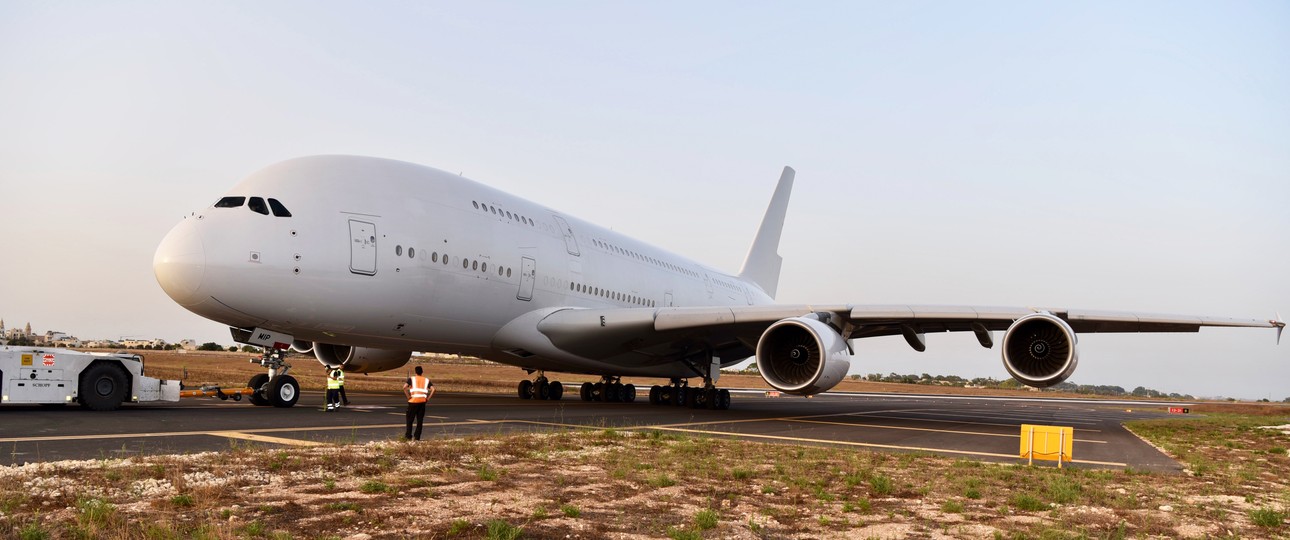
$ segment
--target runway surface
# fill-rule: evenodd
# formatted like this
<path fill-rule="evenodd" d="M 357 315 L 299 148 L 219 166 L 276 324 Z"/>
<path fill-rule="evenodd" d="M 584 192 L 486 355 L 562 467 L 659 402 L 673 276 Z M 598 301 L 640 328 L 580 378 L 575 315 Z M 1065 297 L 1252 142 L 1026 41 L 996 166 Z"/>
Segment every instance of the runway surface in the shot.
<path fill-rule="evenodd" d="M 558 429 L 615 429 L 656 430 L 699 436 L 734 437 L 760 442 L 827 445 L 899 452 L 917 451 L 981 461 L 1018 463 L 1021 423 L 1074 427 L 1074 466 L 1180 472 L 1181 466 L 1121 427 L 1123 420 L 1167 417 L 1163 405 L 1137 402 L 932 396 L 895 394 L 824 394 L 811 399 L 736 392 L 731 410 L 717 411 L 649 405 L 643 394 L 636 403 L 588 403 L 567 394 L 563 401 L 530 401 L 502 395 L 438 393 L 429 403 L 423 439 Z M 329 412 L 321 411 L 322 393 L 305 392 L 296 408 L 280 409 L 206 398 L 186 399 L 178 403 L 128 405 L 117 411 L 98 413 L 72 406 L 60 408 L 0 406 L 0 464 L 8 465 L 68 459 L 100 459 L 145 454 L 192 453 L 250 446 L 267 448 L 396 439 L 404 434 L 404 406 L 402 394 L 351 393 L 352 406 Z"/>

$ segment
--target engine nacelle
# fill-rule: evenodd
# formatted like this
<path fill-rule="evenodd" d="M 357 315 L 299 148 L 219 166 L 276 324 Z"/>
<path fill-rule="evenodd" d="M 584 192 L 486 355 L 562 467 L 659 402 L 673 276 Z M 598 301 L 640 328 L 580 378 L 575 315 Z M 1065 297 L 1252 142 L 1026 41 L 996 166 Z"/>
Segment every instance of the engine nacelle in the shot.
<path fill-rule="evenodd" d="M 364 373 L 369 373 L 396 369 L 406 364 L 411 356 L 411 351 L 394 351 L 374 348 L 327 344 L 315 342 L 312 347 L 315 357 L 324 365 L 330 367 L 341 367 L 345 372 Z"/>
<path fill-rule="evenodd" d="M 805 317 L 795 317 L 781 320 L 771 325 L 759 339 L 756 350 L 756 361 L 759 371 L 766 382 L 773 387 L 783 392 L 800 395 L 811 395 L 826 391 L 835 386 L 846 376 L 850 365 L 850 353 L 845 340 L 835 329 L 820 321 Z"/>
<path fill-rule="evenodd" d="M 1077 337 L 1071 327 L 1062 319 L 1049 313 L 1034 313 L 1016 320 L 1006 332 L 1003 338 L 1002 354 L 1004 366 L 1011 376 L 1025 385 L 1042 388 L 1058 384 L 1070 377 L 1077 365 Z"/>

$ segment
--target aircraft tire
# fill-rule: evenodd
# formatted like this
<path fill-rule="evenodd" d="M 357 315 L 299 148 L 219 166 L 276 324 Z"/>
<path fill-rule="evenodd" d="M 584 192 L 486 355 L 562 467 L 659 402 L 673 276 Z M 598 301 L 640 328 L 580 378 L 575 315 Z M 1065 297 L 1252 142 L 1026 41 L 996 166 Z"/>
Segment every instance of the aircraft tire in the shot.
<path fill-rule="evenodd" d="M 593 384 L 588 382 L 583 382 L 580 388 L 580 396 L 583 401 L 592 401 L 592 394 L 594 386 Z"/>
<path fill-rule="evenodd" d="M 722 389 L 718 391 L 717 402 L 717 409 L 722 410 L 728 410 L 731 405 L 731 395 L 729 389 Z"/>
<path fill-rule="evenodd" d="M 649 398 L 649 403 L 653 405 L 658 405 L 660 400 L 659 401 L 660 388 L 657 384 L 650 387 Z"/>
<path fill-rule="evenodd" d="M 563 391 L 564 389 L 562 384 L 558 381 L 550 382 L 549 393 L 549 399 L 558 401 L 562 399 Z"/>
<path fill-rule="evenodd" d="M 541 380 L 534 384 L 534 396 L 536 399 L 545 400 L 550 399 L 550 384 L 543 380 Z"/>
<path fill-rule="evenodd" d="M 126 398 L 130 390 L 128 378 L 118 366 L 105 363 L 98 363 L 90 367 L 81 378 L 78 397 L 82 407 L 97 411 L 109 411 L 118 409 Z"/>
<path fill-rule="evenodd" d="M 671 404 L 678 406 L 682 406 L 686 405 L 687 399 L 689 393 L 687 387 L 678 386 L 673 389 Z"/>
<path fill-rule="evenodd" d="M 532 381 L 526 380 L 521 380 L 518 385 L 517 389 L 518 397 L 522 399 L 531 399 L 533 396 L 533 385 Z"/>
<path fill-rule="evenodd" d="M 254 391 L 249 395 L 249 399 L 252 404 L 256 406 L 267 406 L 271 404 L 264 391 L 269 380 L 268 374 L 263 373 L 252 376 L 248 383 L 248 387 Z"/>
<path fill-rule="evenodd" d="M 299 384 L 295 378 L 289 375 L 280 375 L 270 380 L 268 386 L 268 398 L 270 402 L 274 407 L 283 408 L 293 407 L 300 397 Z"/>
<path fill-rule="evenodd" d="M 636 388 L 634 384 L 629 383 L 622 386 L 622 391 L 620 395 L 623 402 L 630 403 L 634 402 L 636 399 Z"/>

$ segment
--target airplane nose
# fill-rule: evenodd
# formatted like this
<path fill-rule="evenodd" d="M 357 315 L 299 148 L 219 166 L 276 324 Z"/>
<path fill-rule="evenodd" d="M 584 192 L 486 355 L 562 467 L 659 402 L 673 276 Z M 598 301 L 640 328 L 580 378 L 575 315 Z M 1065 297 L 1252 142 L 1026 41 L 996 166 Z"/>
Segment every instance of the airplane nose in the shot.
<path fill-rule="evenodd" d="M 205 272 L 205 254 L 202 238 L 193 218 L 188 218 L 179 224 L 164 237 L 156 251 L 153 264 L 154 272 L 158 282 L 167 295 L 181 305 L 186 306 L 198 303 L 203 299 L 199 292 Z"/>

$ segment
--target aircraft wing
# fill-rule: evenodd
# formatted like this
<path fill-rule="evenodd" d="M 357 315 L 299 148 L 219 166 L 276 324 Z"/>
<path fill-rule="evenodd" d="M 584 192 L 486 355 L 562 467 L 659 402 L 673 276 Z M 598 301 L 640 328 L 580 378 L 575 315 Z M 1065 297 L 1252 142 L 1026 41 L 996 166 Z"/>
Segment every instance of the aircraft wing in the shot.
<path fill-rule="evenodd" d="M 1265 327 L 1278 329 L 1278 340 L 1285 323 L 1278 320 L 1268 320 L 1050 308 L 1018 307 L 907 305 L 814 305 L 802 304 L 719 307 L 565 309 L 550 313 L 538 323 L 538 330 L 559 349 L 593 358 L 604 358 L 630 351 L 660 356 L 672 356 L 705 349 L 729 352 L 728 358 L 743 358 L 752 354 L 761 335 L 770 325 L 787 318 L 814 316 L 831 325 L 847 340 L 903 334 L 914 348 L 921 350 L 922 334 L 937 332 L 974 332 L 983 346 L 992 346 L 991 332 L 1007 330 L 1017 319 L 1036 313 L 1048 313 L 1065 321 L 1075 333 L 1130 332 L 1197 332 L 1202 327 Z"/>

